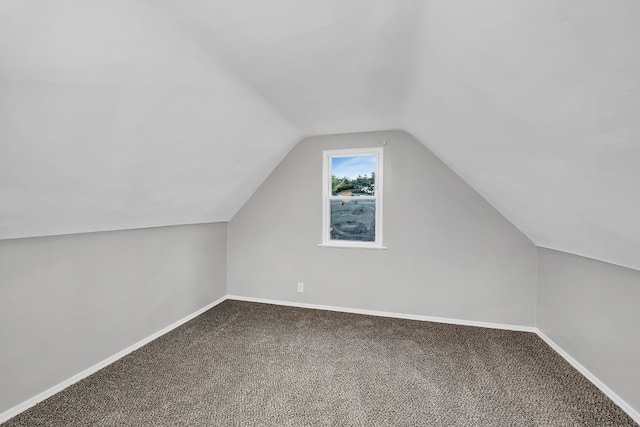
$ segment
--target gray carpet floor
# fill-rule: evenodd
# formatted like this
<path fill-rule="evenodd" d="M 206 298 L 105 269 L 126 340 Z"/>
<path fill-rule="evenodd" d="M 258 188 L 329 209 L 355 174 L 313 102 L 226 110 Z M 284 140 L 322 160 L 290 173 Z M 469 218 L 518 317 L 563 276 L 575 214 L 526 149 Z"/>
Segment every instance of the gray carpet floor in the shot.
<path fill-rule="evenodd" d="M 597 426 L 636 426 L 626 414 L 533 333 L 516 332 L 232 301 L 226 301 L 202 315 L 8 421 L 2 427 L 25 426 Z"/>

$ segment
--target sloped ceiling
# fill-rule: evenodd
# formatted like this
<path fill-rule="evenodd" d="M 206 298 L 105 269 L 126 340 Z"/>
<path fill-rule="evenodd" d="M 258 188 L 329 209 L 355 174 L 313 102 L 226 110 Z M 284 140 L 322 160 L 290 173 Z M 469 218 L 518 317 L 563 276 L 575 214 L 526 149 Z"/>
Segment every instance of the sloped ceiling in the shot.
<path fill-rule="evenodd" d="M 147 2 L 127 0 L 13 1 L 1 0 L 0 37 L 0 234 L 3 238 L 229 220 L 301 135 L 300 131 L 274 111 L 273 107 L 224 67 L 204 47 L 190 38 L 163 12 Z"/>
<path fill-rule="evenodd" d="M 398 128 L 414 134 L 537 244 L 640 269 L 640 3 L 634 0 L 595 1 L 351 0 L 199 0 L 187 1 L 155 0 L 48 1 L 0 0 L 0 238 L 6 238 L 213 221 L 229 220 L 296 141 L 307 135 Z"/>
<path fill-rule="evenodd" d="M 424 11 L 407 102 L 402 126 L 427 145 L 537 245 L 560 250 L 640 269 L 640 2 L 631 0 L 597 1 L 444 1 L 430 2 Z"/>

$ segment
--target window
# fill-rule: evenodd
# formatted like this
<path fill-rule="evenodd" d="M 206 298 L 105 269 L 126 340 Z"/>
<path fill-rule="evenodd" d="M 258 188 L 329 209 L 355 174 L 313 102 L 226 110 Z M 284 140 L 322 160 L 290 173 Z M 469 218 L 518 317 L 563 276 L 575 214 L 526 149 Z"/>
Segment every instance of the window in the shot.
<path fill-rule="evenodd" d="M 324 151 L 323 172 L 323 239 L 322 246 L 354 247 L 384 249 L 382 245 L 382 202 L 383 180 L 383 151 L 382 147 L 357 149 L 329 150 Z"/>

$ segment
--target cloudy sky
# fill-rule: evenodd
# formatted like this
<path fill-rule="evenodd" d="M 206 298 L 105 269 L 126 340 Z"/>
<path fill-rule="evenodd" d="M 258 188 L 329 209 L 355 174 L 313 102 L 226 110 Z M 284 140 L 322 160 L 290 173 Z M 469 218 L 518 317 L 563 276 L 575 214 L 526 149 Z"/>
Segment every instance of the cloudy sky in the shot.
<path fill-rule="evenodd" d="M 375 160 L 375 156 L 357 156 L 355 157 L 336 157 L 332 158 L 332 175 L 340 178 L 345 177 L 353 179 L 358 177 L 358 175 L 369 176 L 376 169 Z"/>

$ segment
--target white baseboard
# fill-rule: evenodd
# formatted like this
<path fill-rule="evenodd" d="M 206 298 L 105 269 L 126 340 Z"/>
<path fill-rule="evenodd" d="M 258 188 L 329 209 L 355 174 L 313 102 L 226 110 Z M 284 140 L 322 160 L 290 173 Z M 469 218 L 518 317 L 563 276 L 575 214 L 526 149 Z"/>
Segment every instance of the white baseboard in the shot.
<path fill-rule="evenodd" d="M 640 414 L 636 411 L 594 375 L 536 327 L 465 320 L 379 311 L 313 304 L 256 298 L 233 295 L 227 295 L 198 310 L 106 359 L 24 402 L 0 414 L 0 424 L 75 383 L 81 380 L 183 324 L 228 299 L 235 300 L 332 311 L 414 320 L 470 326 L 529 332 L 534 332 L 583 375 L 597 387 L 636 422 L 640 425 Z"/>
<path fill-rule="evenodd" d="M 640 414 L 636 411 L 600 380 L 593 374 L 577 361 L 557 344 L 540 330 L 536 328 L 537 335 L 559 354 L 577 370 L 604 393 L 608 397 L 618 406 L 630 416 L 636 423 L 640 424 Z"/>
<path fill-rule="evenodd" d="M 227 295 L 227 299 L 287 306 L 361 314 L 424 321 L 500 329 L 529 332 L 534 332 L 598 388 L 636 422 L 640 425 L 640 414 L 636 411 L 594 375 L 574 359 L 565 351 L 536 327 L 484 322 L 436 317 L 388 312 L 348 308 L 344 307 L 320 305 L 314 304 L 257 298 L 232 295 Z"/>
<path fill-rule="evenodd" d="M 438 317 L 419 315 L 380 311 L 350 308 L 346 307 L 321 305 L 305 303 L 266 299 L 240 296 L 236 295 L 227 295 L 227 299 L 287 306 L 305 308 L 369 315 L 383 317 L 387 317 L 441 323 L 497 329 L 528 332 L 536 332 L 536 328 L 532 326 L 526 326 L 487 322 Z"/>
<path fill-rule="evenodd" d="M 226 296 L 217 300 L 177 321 L 155 333 L 130 346 L 66 380 L 52 387 L 6 411 L 0 414 L 0 423 L 4 422 L 75 383 L 85 378 L 154 340 L 187 322 L 215 306 L 226 300 Z"/>

